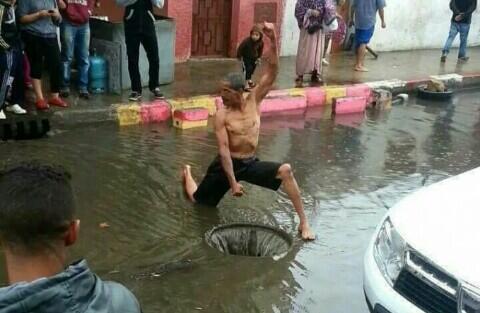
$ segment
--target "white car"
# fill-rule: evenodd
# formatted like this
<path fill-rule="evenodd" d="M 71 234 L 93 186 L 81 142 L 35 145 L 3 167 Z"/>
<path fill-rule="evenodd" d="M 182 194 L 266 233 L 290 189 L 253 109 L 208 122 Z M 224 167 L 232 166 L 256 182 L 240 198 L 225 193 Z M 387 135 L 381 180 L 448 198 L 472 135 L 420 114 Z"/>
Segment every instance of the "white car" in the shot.
<path fill-rule="evenodd" d="M 480 313 L 480 167 L 473 170 L 426 187 L 407 197 L 392 208 L 381 222 L 367 250 L 364 261 L 364 289 L 367 303 L 371 312 L 380 313 Z"/>

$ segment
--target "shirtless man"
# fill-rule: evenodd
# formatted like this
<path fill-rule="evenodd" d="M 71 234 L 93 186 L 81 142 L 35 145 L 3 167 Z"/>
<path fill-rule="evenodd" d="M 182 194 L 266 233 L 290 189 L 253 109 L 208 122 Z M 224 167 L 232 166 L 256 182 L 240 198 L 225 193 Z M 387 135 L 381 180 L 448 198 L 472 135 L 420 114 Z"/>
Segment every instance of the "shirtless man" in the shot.
<path fill-rule="evenodd" d="M 245 79 L 242 74 L 229 74 L 221 84 L 221 94 L 225 108 L 218 111 L 215 120 L 215 129 L 219 150 L 219 154 L 210 166 L 202 183 L 198 187 L 192 176 L 190 166 L 186 165 L 183 171 L 184 187 L 186 193 L 191 201 L 207 205 L 216 206 L 230 188 L 234 197 L 240 197 L 244 195 L 244 190 L 239 181 L 243 181 L 277 191 L 281 185 L 290 198 L 300 219 L 299 231 L 304 240 L 314 240 L 315 236 L 310 227 L 304 212 L 300 191 L 289 164 L 283 164 L 259 161 L 255 156 L 256 149 L 258 145 L 260 122 L 260 104 L 271 88 L 278 74 L 278 63 L 277 40 L 273 24 L 263 23 L 263 33 L 270 39 L 271 45 L 270 57 L 266 59 L 267 68 L 259 83 L 245 99 L 243 95 L 243 88 L 245 84 Z"/>

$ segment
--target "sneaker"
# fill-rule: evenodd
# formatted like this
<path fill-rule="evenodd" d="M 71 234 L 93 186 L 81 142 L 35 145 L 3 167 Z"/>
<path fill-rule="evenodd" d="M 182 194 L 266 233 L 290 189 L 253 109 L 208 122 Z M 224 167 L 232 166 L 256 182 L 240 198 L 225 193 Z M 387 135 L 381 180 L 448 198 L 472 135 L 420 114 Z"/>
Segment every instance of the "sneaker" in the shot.
<path fill-rule="evenodd" d="M 137 101 L 141 100 L 142 96 L 141 93 L 133 91 L 129 96 L 129 100 L 132 101 Z"/>
<path fill-rule="evenodd" d="M 9 112 L 20 115 L 26 114 L 28 112 L 20 106 L 21 105 L 15 104 L 13 105 L 6 106 L 6 111 Z"/>
<path fill-rule="evenodd" d="M 465 57 L 467 56 L 463 57 L 459 57 L 458 60 L 460 62 L 466 63 L 469 59 L 469 57 Z"/>
<path fill-rule="evenodd" d="M 329 63 L 327 59 L 323 58 L 322 61 L 322 65 L 327 66 L 329 66 Z"/>
<path fill-rule="evenodd" d="M 80 91 L 79 93 L 79 97 L 83 99 L 88 100 L 90 99 L 90 95 L 88 91 Z"/>
<path fill-rule="evenodd" d="M 52 106 L 55 106 L 64 108 L 68 107 L 68 104 L 59 97 L 55 97 L 50 99 L 49 98 L 48 104 Z"/>
<path fill-rule="evenodd" d="M 49 108 L 49 106 L 45 100 L 46 99 L 41 99 L 36 101 L 35 105 L 38 111 L 39 110 L 48 110 Z"/>
<path fill-rule="evenodd" d="M 60 91 L 60 96 L 63 98 L 68 98 L 70 94 L 70 90 L 69 88 L 65 88 Z"/>
<path fill-rule="evenodd" d="M 157 87 L 153 90 L 152 91 L 152 92 L 155 98 L 158 99 L 164 99 L 164 95 L 161 92 L 159 87 Z"/>
<path fill-rule="evenodd" d="M 5 120 L 6 118 L 6 116 L 3 110 L 0 110 L 0 120 Z"/>
<path fill-rule="evenodd" d="M 442 62 L 440 63 L 445 63 L 446 62 L 447 56 L 446 55 L 442 55 L 440 61 Z"/>

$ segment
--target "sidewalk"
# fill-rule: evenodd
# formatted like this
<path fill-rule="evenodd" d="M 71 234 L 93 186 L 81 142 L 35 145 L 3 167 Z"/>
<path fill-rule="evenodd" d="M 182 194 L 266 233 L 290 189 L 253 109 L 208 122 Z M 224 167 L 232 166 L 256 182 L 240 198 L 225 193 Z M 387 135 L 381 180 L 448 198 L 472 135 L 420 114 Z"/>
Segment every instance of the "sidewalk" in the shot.
<path fill-rule="evenodd" d="M 359 73 L 352 70 L 354 62 L 354 55 L 350 52 L 343 52 L 330 56 L 330 66 L 324 68 L 324 85 L 340 85 L 369 82 L 392 79 L 413 80 L 428 78 L 430 75 L 456 73 L 466 75 L 480 74 L 480 48 L 469 48 L 470 62 L 463 64 L 457 64 L 456 56 L 457 50 L 452 51 L 446 64 L 440 64 L 440 50 L 417 50 L 413 51 L 381 53 L 377 61 L 368 55 L 366 65 L 371 71 L 366 73 Z M 175 82 L 161 88 L 167 99 L 213 94 L 217 92 L 218 81 L 231 71 L 241 71 L 239 61 L 232 59 L 218 59 L 216 60 L 192 60 L 185 63 L 177 64 L 175 68 Z M 76 97 L 69 97 L 70 108 L 61 110 L 52 109 L 52 118 L 54 123 L 69 124 L 75 124 L 106 121 L 113 120 L 110 110 L 111 104 L 128 104 L 128 90 L 122 95 L 105 95 L 93 96 L 90 101 L 81 100 Z M 280 89 L 290 88 L 294 86 L 295 72 L 295 57 L 282 57 L 280 61 L 280 71 L 275 88 Z M 150 91 L 144 90 L 144 101 L 150 101 Z M 310 85 L 305 83 L 305 87 Z"/>

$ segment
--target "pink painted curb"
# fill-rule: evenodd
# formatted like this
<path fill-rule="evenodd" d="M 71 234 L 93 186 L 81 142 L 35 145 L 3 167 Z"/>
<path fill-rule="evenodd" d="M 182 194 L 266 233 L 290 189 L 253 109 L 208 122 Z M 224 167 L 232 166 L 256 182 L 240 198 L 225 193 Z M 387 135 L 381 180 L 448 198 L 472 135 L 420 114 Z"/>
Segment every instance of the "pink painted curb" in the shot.
<path fill-rule="evenodd" d="M 336 115 L 356 113 L 360 113 L 366 110 L 367 103 L 367 99 L 364 97 L 347 97 L 343 98 L 335 98 L 333 103 L 332 110 L 332 115 Z"/>
<path fill-rule="evenodd" d="M 197 109 L 192 109 L 176 110 L 174 113 L 174 118 L 176 118 L 185 121 L 198 121 L 207 120 L 208 118 L 209 113 L 208 109 L 202 108 L 195 108 Z"/>

